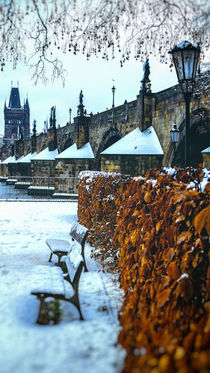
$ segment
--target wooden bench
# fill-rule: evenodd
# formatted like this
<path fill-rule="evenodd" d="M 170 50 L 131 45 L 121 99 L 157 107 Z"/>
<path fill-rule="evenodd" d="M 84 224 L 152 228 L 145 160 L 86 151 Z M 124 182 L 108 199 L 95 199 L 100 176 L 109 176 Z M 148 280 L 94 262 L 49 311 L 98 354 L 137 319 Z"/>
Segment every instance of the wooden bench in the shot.
<path fill-rule="evenodd" d="M 32 287 L 31 294 L 36 296 L 40 300 L 40 305 L 39 314 L 37 319 L 37 323 L 41 323 L 41 318 L 42 310 L 44 306 L 46 299 L 50 297 L 61 300 L 68 301 L 76 307 L 78 311 L 80 316 L 80 320 L 84 320 L 81 310 L 79 299 L 79 282 L 83 268 L 84 268 L 84 262 L 81 256 L 81 261 L 79 261 L 77 266 L 75 270 L 74 276 L 71 276 L 70 269 L 70 259 L 67 257 L 64 262 L 66 267 L 63 274 L 61 267 L 55 266 L 39 265 L 35 267 L 34 274 L 32 273 L 31 280 L 32 278 Z"/>
<path fill-rule="evenodd" d="M 84 249 L 85 247 L 85 242 L 89 232 L 87 228 L 80 224 L 76 222 L 72 225 L 70 232 L 71 240 L 70 242 L 66 240 L 56 239 L 47 239 L 46 242 L 51 252 L 50 254 L 49 261 L 50 262 L 52 258 L 53 254 L 54 254 L 58 257 L 58 261 L 57 264 L 60 265 L 62 257 L 67 255 L 70 251 L 74 249 L 74 244 L 79 244 L 81 248 L 81 253 L 84 263 L 84 268 L 86 273 L 88 270 L 86 265 Z"/>

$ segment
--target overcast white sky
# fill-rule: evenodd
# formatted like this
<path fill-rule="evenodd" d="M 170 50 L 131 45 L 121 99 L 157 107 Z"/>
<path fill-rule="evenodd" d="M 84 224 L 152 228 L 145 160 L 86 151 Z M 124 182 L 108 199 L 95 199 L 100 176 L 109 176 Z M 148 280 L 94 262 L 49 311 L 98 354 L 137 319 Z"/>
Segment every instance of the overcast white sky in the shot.
<path fill-rule="evenodd" d="M 19 65 L 17 69 L 13 70 L 11 66 L 7 65 L 4 72 L 0 72 L 0 133 L 4 134 L 4 117 L 3 113 L 5 99 L 8 106 L 11 87 L 11 81 L 13 81 L 13 87 L 17 87 L 17 82 L 19 82 L 19 86 L 21 105 L 23 105 L 24 99 L 28 97 L 30 108 L 30 118 L 31 126 L 34 119 L 37 121 L 37 129 L 41 131 L 45 120 L 49 117 L 51 107 L 56 105 L 57 124 L 64 126 L 69 119 L 69 108 L 72 107 L 72 119 L 76 114 L 77 106 L 79 103 L 79 93 L 82 88 L 84 96 L 84 103 L 88 113 L 93 112 L 93 114 L 103 111 L 112 106 L 112 93 L 111 89 L 114 83 L 116 88 L 115 97 L 115 106 L 123 104 L 126 98 L 128 102 L 134 100 L 140 89 L 140 82 L 143 76 L 143 64 L 133 59 L 129 61 L 121 68 L 118 59 L 109 62 L 98 58 L 92 57 L 88 62 L 83 55 L 81 56 L 68 55 L 66 58 L 67 72 L 66 84 L 64 89 L 61 81 L 55 81 L 53 85 L 51 83 L 46 86 L 40 83 L 35 86 L 31 79 L 32 73 L 29 68 L 24 65 Z M 170 72 L 169 65 L 160 64 L 157 60 L 150 58 L 151 72 L 150 76 L 153 93 L 169 87 L 177 83 L 175 71 Z"/>

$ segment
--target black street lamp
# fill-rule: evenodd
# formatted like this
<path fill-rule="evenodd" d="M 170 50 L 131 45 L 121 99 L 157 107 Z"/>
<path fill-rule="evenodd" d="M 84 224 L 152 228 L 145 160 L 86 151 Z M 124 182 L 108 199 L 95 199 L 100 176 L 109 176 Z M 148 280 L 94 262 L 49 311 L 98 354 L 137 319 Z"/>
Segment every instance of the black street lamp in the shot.
<path fill-rule="evenodd" d="M 196 74 L 200 53 L 200 47 L 194 45 L 187 41 L 185 41 L 176 46 L 168 53 L 171 53 L 175 67 L 179 84 L 180 84 L 185 101 L 185 108 L 186 112 L 185 123 L 185 166 L 190 166 L 190 102 L 193 90 Z"/>
<path fill-rule="evenodd" d="M 112 111 L 112 124 L 114 124 L 114 106 L 115 108 L 114 101 L 115 91 L 116 89 L 114 85 L 113 84 L 112 91 L 113 96 Z"/>
<path fill-rule="evenodd" d="M 114 101 L 115 91 L 116 89 L 114 85 L 113 85 L 112 89 L 113 99 L 112 108 L 114 108 L 115 104 L 114 106 Z"/>
<path fill-rule="evenodd" d="M 69 112 L 69 122 L 71 125 L 71 119 L 72 109 L 70 107 Z"/>
<path fill-rule="evenodd" d="M 174 160 L 175 158 L 176 143 L 178 142 L 179 136 L 179 130 L 177 129 L 177 125 L 175 124 L 173 124 L 172 129 L 171 128 L 170 133 L 171 141 L 173 145 L 174 155 Z"/>

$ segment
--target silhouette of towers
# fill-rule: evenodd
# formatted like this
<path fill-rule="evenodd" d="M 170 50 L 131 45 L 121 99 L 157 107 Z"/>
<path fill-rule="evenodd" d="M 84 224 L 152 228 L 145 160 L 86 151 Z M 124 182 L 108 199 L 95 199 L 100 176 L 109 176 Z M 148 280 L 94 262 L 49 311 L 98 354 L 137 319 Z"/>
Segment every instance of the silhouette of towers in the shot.
<path fill-rule="evenodd" d="M 20 139 L 20 133 L 23 140 L 30 138 L 30 111 L 28 99 L 25 100 L 23 106 L 21 106 L 19 91 L 19 88 L 12 87 L 10 94 L 9 105 L 7 106 L 5 101 L 4 110 L 4 119 L 5 123 L 4 134 L 4 144 L 9 145 L 15 141 Z"/>

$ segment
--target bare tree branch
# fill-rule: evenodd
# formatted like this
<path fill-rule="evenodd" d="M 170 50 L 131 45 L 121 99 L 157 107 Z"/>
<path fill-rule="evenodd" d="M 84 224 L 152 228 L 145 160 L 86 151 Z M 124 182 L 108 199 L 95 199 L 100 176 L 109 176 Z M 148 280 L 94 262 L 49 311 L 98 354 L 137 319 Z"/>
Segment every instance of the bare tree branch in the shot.
<path fill-rule="evenodd" d="M 59 78 L 64 79 L 65 71 L 62 63 L 56 55 L 69 52 L 75 54 L 82 52 L 89 59 L 93 54 L 106 59 L 114 58 L 117 53 L 121 55 L 120 61 L 122 65 L 133 55 L 136 59 L 143 60 L 149 54 L 159 55 L 160 61 L 168 61 L 168 51 L 173 45 L 186 39 L 199 43 L 205 52 L 209 47 L 210 41 L 210 5 L 208 0 L 181 0 L 154 0 L 45 0 L 24 0 L 20 1 L 14 0 L 0 0 L 0 56 L 1 70 L 9 60 L 15 68 L 20 59 L 26 61 L 34 67 L 32 75 L 35 83 L 40 79 L 47 82 L 47 66 L 52 66 L 52 79 Z"/>

